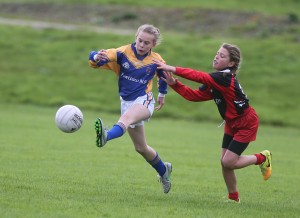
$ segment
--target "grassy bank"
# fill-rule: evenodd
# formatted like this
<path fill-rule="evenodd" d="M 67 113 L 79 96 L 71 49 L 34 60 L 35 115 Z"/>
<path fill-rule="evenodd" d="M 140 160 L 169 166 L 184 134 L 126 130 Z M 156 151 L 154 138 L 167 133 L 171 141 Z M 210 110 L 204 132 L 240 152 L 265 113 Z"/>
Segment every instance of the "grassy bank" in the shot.
<path fill-rule="evenodd" d="M 113 73 L 106 71 L 99 71 L 88 67 L 87 61 L 89 50 L 94 50 L 119 46 L 134 41 L 133 36 L 125 36 L 77 31 L 62 31 L 51 29 L 36 29 L 21 27 L 0 26 L 2 36 L 0 40 L 1 78 L 0 84 L 1 88 L 0 98 L 2 103 L 9 102 L 31 104 L 46 106 L 55 106 L 65 104 L 75 104 L 82 108 L 90 109 L 107 112 L 119 113 L 119 106 L 117 88 L 117 78 Z M 278 125 L 299 127 L 298 113 L 300 105 L 298 83 L 300 75 L 296 73 L 299 68 L 297 57 L 298 50 L 293 37 L 288 34 L 260 39 L 256 38 L 244 39 L 228 38 L 224 39 L 201 37 L 195 35 L 187 36 L 173 35 L 165 33 L 163 44 L 157 47 L 155 51 L 159 52 L 169 64 L 193 68 L 209 72 L 212 71 L 211 63 L 215 53 L 223 41 L 238 44 L 242 51 L 243 56 L 242 67 L 239 73 L 239 79 L 252 104 L 256 109 L 260 116 L 262 123 Z M 167 103 L 164 109 L 158 116 L 181 118 L 195 120 L 210 120 L 221 121 L 213 102 L 195 103 L 185 101 L 172 90 L 170 90 L 167 99 Z M 197 88 L 199 84 L 187 82 L 190 86 Z"/>
<path fill-rule="evenodd" d="M 187 9 L 192 8 L 217 9 L 226 10 L 231 12 L 234 11 L 242 11 L 250 13 L 254 12 L 258 12 L 263 14 L 272 15 L 283 15 L 295 14 L 300 16 L 299 7 L 299 1 L 295 0 L 287 0 L 283 1 L 279 0 L 267 0 L 263 1 L 257 0 L 250 1 L 230 0 L 223 1 L 221 5 L 218 0 L 205 1 L 201 0 L 190 0 L 187 2 L 179 0 L 173 0 L 171 4 L 170 1 L 166 0 L 161 1 L 133 0 L 90 0 L 87 4 L 107 5 L 105 4 L 133 6 L 144 7 L 171 8 L 183 8 Z M 0 0 L 0 3 L 40 3 L 73 4 L 86 4 L 86 1 L 82 0 L 17 0 Z"/>

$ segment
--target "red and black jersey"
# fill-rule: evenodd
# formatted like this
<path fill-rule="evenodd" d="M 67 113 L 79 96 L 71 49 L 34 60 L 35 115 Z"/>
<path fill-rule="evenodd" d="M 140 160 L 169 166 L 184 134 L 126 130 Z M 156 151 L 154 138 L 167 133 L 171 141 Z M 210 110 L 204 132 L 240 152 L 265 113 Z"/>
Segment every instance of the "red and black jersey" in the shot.
<path fill-rule="evenodd" d="M 204 84 L 198 88 L 200 89 L 194 90 L 178 81 L 176 84 L 171 86 L 174 90 L 186 99 L 190 101 L 201 101 L 214 100 L 218 108 L 220 114 L 224 120 L 228 120 L 236 118 L 241 116 L 247 113 L 250 107 L 249 100 L 243 90 L 236 77 L 236 74 L 230 73 L 230 69 L 225 69 L 221 71 L 215 72 L 209 74 L 204 72 L 197 71 L 189 68 L 176 67 L 176 71 L 175 74 L 183 78 L 193 81 L 198 82 Z"/>

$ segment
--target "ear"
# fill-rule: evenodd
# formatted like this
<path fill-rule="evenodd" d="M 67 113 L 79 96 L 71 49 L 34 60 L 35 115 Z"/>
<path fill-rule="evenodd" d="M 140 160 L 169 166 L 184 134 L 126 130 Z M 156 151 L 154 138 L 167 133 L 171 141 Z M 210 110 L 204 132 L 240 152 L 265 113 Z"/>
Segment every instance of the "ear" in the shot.
<path fill-rule="evenodd" d="M 232 61 L 228 63 L 228 67 L 232 67 L 235 66 L 235 62 L 233 61 Z"/>

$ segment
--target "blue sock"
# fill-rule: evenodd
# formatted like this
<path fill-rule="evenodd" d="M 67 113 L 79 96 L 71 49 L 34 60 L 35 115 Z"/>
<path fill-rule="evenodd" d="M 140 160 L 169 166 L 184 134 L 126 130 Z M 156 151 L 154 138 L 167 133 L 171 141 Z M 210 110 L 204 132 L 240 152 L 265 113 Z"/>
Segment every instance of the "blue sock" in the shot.
<path fill-rule="evenodd" d="M 115 138 L 121 137 L 126 131 L 125 125 L 122 123 L 119 122 L 115 124 L 107 133 L 107 141 L 108 141 Z"/>
<path fill-rule="evenodd" d="M 160 176 L 163 176 L 166 171 L 166 168 L 163 162 L 160 158 L 156 152 L 156 156 L 153 160 L 149 161 L 148 161 L 153 168 L 157 171 Z"/>

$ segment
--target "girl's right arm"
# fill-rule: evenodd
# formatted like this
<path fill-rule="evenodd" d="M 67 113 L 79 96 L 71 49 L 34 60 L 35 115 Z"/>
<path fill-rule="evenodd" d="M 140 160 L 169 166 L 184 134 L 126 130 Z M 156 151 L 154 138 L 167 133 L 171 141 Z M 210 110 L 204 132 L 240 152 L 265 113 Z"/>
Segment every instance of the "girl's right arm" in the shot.
<path fill-rule="evenodd" d="M 89 65 L 94 68 L 97 68 L 104 65 L 105 64 L 106 64 L 109 62 L 109 58 L 107 57 L 106 50 L 102 49 L 97 52 L 95 51 L 91 51 L 89 57 Z"/>
<path fill-rule="evenodd" d="M 120 67 L 117 62 L 117 49 L 109 49 L 105 50 L 101 50 L 98 52 L 94 51 L 90 52 L 89 59 L 89 66 L 93 68 L 100 69 L 105 69 L 110 70 L 114 72 L 118 75 L 119 75 L 120 69 Z"/>
<path fill-rule="evenodd" d="M 109 61 L 109 57 L 108 59 L 106 50 L 102 49 L 98 51 L 93 57 L 93 60 L 94 58 L 95 62 L 104 61 Z"/>

